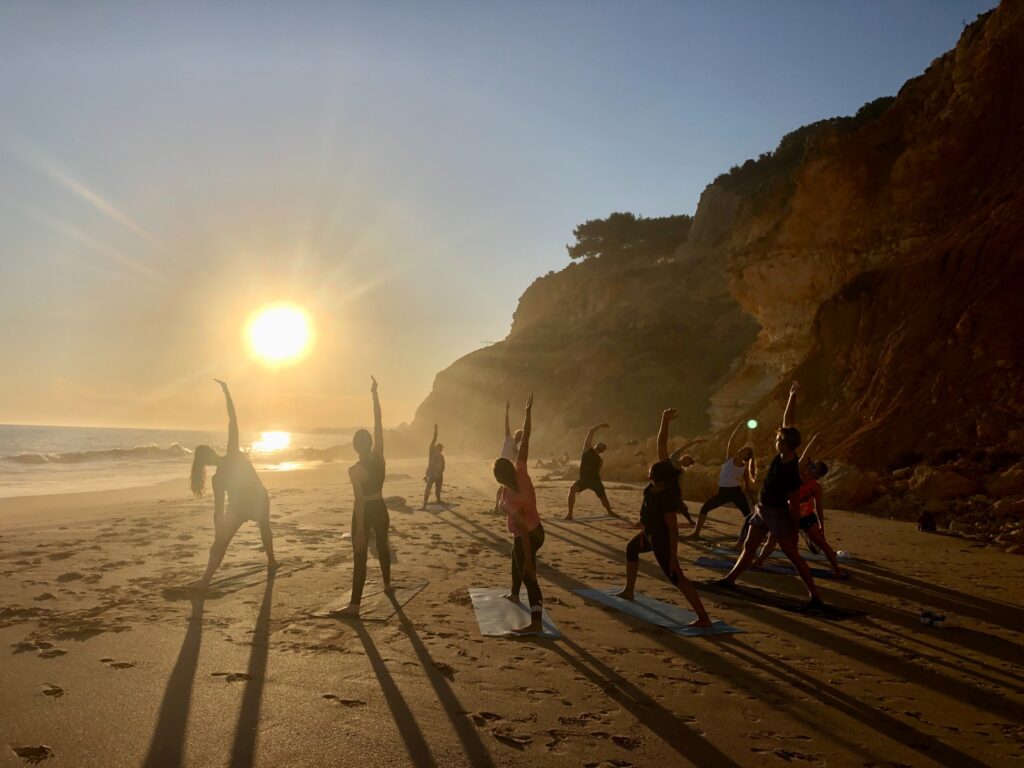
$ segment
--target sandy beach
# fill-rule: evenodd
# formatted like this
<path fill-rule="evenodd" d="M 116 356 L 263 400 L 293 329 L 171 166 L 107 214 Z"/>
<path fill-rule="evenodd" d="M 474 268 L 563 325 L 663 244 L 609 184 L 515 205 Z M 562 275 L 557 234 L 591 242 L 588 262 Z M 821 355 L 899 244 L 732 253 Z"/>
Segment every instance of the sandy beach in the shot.
<path fill-rule="evenodd" d="M 1024 758 L 1024 677 L 1020 664 L 1024 585 L 1021 559 L 956 537 L 919 534 L 910 524 L 837 511 L 828 515 L 829 538 L 855 556 L 848 582 L 822 581 L 825 599 L 858 614 L 837 622 L 792 613 L 804 595 L 793 575 L 751 574 L 742 580 L 759 600 L 702 592 L 712 615 L 744 630 L 741 634 L 689 639 L 586 602 L 572 589 L 621 585 L 627 527 L 612 519 L 562 523 L 567 484 L 534 472 L 547 540 L 540 554 L 540 578 L 550 614 L 565 636 L 559 640 L 481 637 L 467 589 L 507 586 L 509 537 L 492 510 L 495 485 L 485 461 L 449 458 L 447 510 L 413 511 L 421 494 L 422 461 L 391 461 L 384 494 L 409 503 L 390 502 L 397 585 L 427 584 L 387 620 L 346 622 L 310 616 L 350 589 L 352 556 L 347 534 L 352 500 L 341 463 L 288 473 L 266 473 L 281 573 L 267 581 L 256 525 L 244 526 L 227 553 L 220 590 L 195 603 L 165 590 L 199 576 L 212 538 L 212 501 L 189 498 L 185 481 L 136 490 L 2 500 L 0 545 L 1 765 L 108 766 L 330 766 L 352 763 L 374 766 L 653 766 L 684 765 L 973 766 L 1014 764 Z M 741 516 L 725 507 L 713 512 L 702 544 L 680 543 L 680 562 L 693 580 L 711 580 L 721 573 L 693 565 L 715 542 L 733 539 Z M 641 566 L 638 593 L 681 604 L 649 554 Z M 613 508 L 633 519 L 639 506 L 640 486 L 610 484 Z M 926 607 L 947 613 L 947 627 L 923 627 L 918 616 Z M 596 515 L 600 508 L 592 495 L 582 495 L 577 515 Z M 368 592 L 380 582 L 376 559 L 370 557 Z"/>

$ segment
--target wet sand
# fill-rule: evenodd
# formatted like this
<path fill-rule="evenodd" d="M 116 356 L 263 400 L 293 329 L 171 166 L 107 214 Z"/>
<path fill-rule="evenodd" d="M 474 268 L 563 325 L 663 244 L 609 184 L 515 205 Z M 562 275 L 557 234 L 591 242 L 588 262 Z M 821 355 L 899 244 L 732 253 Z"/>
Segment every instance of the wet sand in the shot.
<path fill-rule="evenodd" d="M 834 622 L 791 612 L 804 596 L 793 575 L 750 574 L 742 579 L 759 600 L 702 592 L 710 613 L 744 630 L 743 634 L 686 639 L 580 599 L 572 589 L 621 585 L 627 528 L 617 521 L 561 522 L 568 483 L 535 477 L 547 538 L 540 557 L 540 579 L 551 616 L 565 635 L 561 640 L 481 638 L 467 589 L 507 585 L 509 537 L 492 510 L 495 486 L 485 462 L 448 458 L 447 510 L 413 511 L 422 495 L 422 461 L 391 461 L 385 495 L 404 497 L 409 506 L 391 503 L 396 584 L 428 583 L 386 621 L 344 622 L 310 616 L 350 589 L 352 557 L 347 540 L 352 498 L 340 463 L 292 473 L 266 473 L 281 574 L 266 580 L 257 527 L 244 525 L 225 558 L 222 590 L 199 603 L 165 591 L 200 576 L 212 536 L 212 500 L 191 500 L 184 480 L 141 490 L 0 500 L 0 765 L 131 766 L 331 766 L 350 763 L 372 766 L 653 766 L 684 765 L 973 766 L 1014 764 L 1024 758 L 1024 677 L 1022 667 L 1024 559 L 954 537 L 919 534 L 910 524 L 835 511 L 827 516 L 830 540 L 862 559 L 848 564 L 852 580 L 822 582 L 826 600 L 865 615 Z M 693 580 L 709 580 L 722 574 L 693 565 L 714 541 L 732 541 L 740 513 L 724 507 L 713 512 L 702 545 L 680 543 L 680 563 Z M 642 564 L 636 591 L 667 601 L 682 601 L 648 554 Z M 615 509 L 635 517 L 641 487 L 610 483 L 609 496 Z M 918 621 L 924 607 L 944 611 L 951 626 L 931 628 Z M 593 494 L 580 496 L 577 516 L 601 511 Z M 379 566 L 370 556 L 368 590 L 379 581 Z"/>

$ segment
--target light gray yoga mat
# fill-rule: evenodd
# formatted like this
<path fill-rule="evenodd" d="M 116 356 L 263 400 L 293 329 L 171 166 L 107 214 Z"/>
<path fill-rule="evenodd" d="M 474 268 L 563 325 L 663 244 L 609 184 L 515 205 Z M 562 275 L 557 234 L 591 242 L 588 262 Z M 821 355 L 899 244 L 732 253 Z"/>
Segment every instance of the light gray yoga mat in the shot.
<path fill-rule="evenodd" d="M 720 556 L 730 557 L 735 560 L 739 554 L 739 550 L 735 550 L 724 547 L 716 547 L 711 547 L 711 551 Z M 815 554 L 805 550 L 800 553 L 805 561 L 820 562 L 828 562 L 828 558 L 823 554 Z M 837 560 L 841 561 L 851 561 L 857 559 L 845 552 L 837 552 Z M 773 559 L 788 559 L 784 553 L 779 550 L 774 550 L 770 556 Z"/>
<path fill-rule="evenodd" d="M 359 619 L 365 621 L 387 621 L 396 613 L 398 608 L 406 604 L 427 585 L 426 581 L 417 580 L 393 584 L 394 590 L 392 595 L 385 594 L 383 584 L 369 584 L 364 590 L 360 604 Z M 355 618 L 338 616 L 336 612 L 348 606 L 351 596 L 351 590 L 348 590 L 339 598 L 327 605 L 311 613 L 312 617 L 334 619 Z"/>
<path fill-rule="evenodd" d="M 676 634 L 684 636 L 699 636 L 740 633 L 744 631 L 720 620 L 714 621 L 711 627 L 687 627 L 686 625 L 696 619 L 696 614 L 673 604 L 668 604 L 637 593 L 632 601 L 615 596 L 616 588 L 601 589 L 577 589 L 572 591 L 585 599 L 613 608 L 633 617 L 666 629 Z"/>
<path fill-rule="evenodd" d="M 470 588 L 469 591 L 481 634 L 485 636 L 514 637 L 524 636 L 520 633 L 512 633 L 513 629 L 527 625 L 531 617 L 529 607 L 521 603 L 514 603 L 504 597 L 508 590 L 499 588 Z M 562 634 L 544 609 L 542 616 L 542 632 L 525 634 L 525 636 L 540 636 L 551 638 L 561 638 Z"/>

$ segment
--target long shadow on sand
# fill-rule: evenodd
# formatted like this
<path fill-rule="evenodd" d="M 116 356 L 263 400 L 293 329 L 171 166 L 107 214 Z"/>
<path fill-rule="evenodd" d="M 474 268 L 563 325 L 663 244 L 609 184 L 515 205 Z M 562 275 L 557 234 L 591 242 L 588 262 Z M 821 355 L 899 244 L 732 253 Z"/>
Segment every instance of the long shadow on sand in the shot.
<path fill-rule="evenodd" d="M 270 616 L 275 575 L 272 571 L 267 577 L 264 595 L 251 640 L 251 649 L 247 672 L 248 678 L 245 683 L 232 749 L 230 764 L 231 768 L 248 768 L 254 764 L 255 753 L 262 697 L 268 660 Z"/>
<path fill-rule="evenodd" d="M 477 729 L 465 716 L 465 710 L 450 686 L 447 679 L 438 668 L 414 627 L 393 595 L 389 596 L 394 606 L 402 629 L 406 634 L 429 682 L 433 688 L 441 707 L 448 717 L 463 746 L 469 765 L 475 768 L 489 768 L 495 765 L 489 751 L 481 740 Z"/>
<path fill-rule="evenodd" d="M 192 690 L 200 652 L 204 601 L 202 597 L 192 599 L 192 610 L 188 620 L 188 627 L 178 656 L 167 683 L 160 707 L 157 722 L 147 755 L 142 764 L 143 768 L 175 768 L 182 765 Z"/>
<path fill-rule="evenodd" d="M 376 676 L 394 719 L 399 733 L 405 744 L 411 765 L 421 768 L 432 768 L 437 765 L 422 731 L 417 722 L 413 713 L 387 668 L 386 664 L 365 627 L 358 621 L 352 621 L 352 625 L 364 648 L 368 660 Z"/>

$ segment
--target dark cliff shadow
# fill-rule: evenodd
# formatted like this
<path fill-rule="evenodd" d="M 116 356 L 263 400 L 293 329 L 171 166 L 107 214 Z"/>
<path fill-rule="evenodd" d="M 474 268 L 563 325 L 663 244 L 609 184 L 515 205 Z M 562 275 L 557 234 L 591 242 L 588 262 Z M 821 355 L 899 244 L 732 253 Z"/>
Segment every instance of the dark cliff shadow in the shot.
<path fill-rule="evenodd" d="M 268 659 L 270 618 L 275 575 L 272 571 L 267 577 L 264 595 L 251 640 L 251 649 L 247 672 L 248 677 L 245 683 L 229 765 L 233 768 L 248 768 L 254 764 L 262 698 Z"/>
<path fill-rule="evenodd" d="M 182 646 L 167 683 L 158 714 L 157 721 L 147 754 L 142 764 L 143 768 L 174 768 L 183 765 L 185 742 L 192 692 L 200 650 L 203 618 L 204 598 L 200 596 L 192 598 L 192 608 Z"/>

